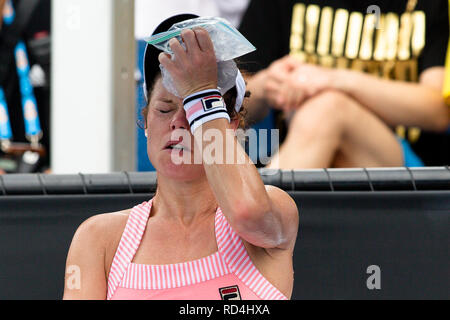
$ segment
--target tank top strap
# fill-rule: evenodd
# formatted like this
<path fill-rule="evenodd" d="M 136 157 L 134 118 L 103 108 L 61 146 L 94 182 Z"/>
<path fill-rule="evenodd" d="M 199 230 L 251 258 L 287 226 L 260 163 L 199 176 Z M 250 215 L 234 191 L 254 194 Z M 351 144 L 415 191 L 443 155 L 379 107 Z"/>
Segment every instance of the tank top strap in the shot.
<path fill-rule="evenodd" d="M 121 282 L 125 273 L 135 254 L 139 246 L 146 227 L 151 210 L 152 202 L 153 199 L 148 202 L 144 202 L 134 207 L 133 208 L 130 213 L 124 230 L 113 260 L 108 279 L 108 284 L 107 299 L 110 299 Z"/>
<path fill-rule="evenodd" d="M 231 272 L 235 273 L 237 271 L 237 267 L 242 263 L 250 262 L 250 258 L 248 255 L 242 240 L 241 239 L 230 226 L 225 216 L 219 207 L 216 214 L 215 225 L 216 239 L 219 252 L 225 261 Z"/>
<path fill-rule="evenodd" d="M 242 240 L 231 227 L 221 209 L 219 208 L 216 213 L 215 224 L 216 240 L 219 252 L 229 270 L 234 274 L 250 289 L 259 297 L 264 300 L 266 299 L 273 300 L 284 300 L 288 299 L 262 275 L 253 263 L 248 253 Z"/>

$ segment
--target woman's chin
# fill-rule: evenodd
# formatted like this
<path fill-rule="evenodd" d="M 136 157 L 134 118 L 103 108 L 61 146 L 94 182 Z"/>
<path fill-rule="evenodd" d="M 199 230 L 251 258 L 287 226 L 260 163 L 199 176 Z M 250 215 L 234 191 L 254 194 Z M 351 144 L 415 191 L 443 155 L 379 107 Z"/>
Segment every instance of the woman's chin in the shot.
<path fill-rule="evenodd" d="M 157 166 L 157 171 L 161 174 L 169 178 L 170 178 L 182 181 L 194 180 L 200 177 L 205 174 L 203 165 L 199 164 L 192 164 L 188 162 L 178 161 L 171 158 L 164 157 Z"/>

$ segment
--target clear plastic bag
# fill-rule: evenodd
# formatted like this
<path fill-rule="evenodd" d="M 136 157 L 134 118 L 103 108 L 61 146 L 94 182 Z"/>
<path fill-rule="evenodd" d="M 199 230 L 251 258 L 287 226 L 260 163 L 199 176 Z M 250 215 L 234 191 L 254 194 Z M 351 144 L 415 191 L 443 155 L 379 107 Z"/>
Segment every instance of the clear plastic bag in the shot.
<path fill-rule="evenodd" d="M 213 43 L 218 65 L 218 84 L 220 91 L 224 94 L 235 85 L 236 78 L 238 69 L 233 59 L 237 58 L 256 50 L 254 46 L 235 28 L 226 20 L 218 17 L 201 17 L 180 22 L 173 25 L 168 31 L 154 35 L 145 39 L 148 43 L 165 52 L 171 55 L 173 54 L 170 48 L 169 43 L 170 39 L 177 38 L 183 46 L 184 45 L 181 36 L 181 32 L 186 29 L 203 28 L 208 32 Z M 180 96 L 176 91 L 169 73 L 160 65 L 164 85 L 168 91 L 177 96 Z"/>
<path fill-rule="evenodd" d="M 206 30 L 209 34 L 213 43 L 216 55 L 217 61 L 226 61 L 234 59 L 256 50 L 256 49 L 244 36 L 225 19 L 217 17 L 199 17 L 174 24 L 168 31 L 154 35 L 145 39 L 150 44 L 167 53 L 172 54 L 172 52 L 168 44 L 169 40 L 175 37 L 182 43 L 181 32 L 186 29 L 192 29 L 200 27 Z"/>

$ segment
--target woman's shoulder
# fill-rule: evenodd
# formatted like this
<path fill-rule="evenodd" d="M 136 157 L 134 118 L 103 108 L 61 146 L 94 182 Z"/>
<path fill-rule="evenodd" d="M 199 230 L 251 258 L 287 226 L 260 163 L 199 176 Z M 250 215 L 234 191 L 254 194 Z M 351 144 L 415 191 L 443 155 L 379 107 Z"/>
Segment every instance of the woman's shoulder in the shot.
<path fill-rule="evenodd" d="M 92 232 L 97 233 L 102 233 L 109 230 L 113 230 L 125 225 L 132 209 L 128 209 L 124 210 L 115 212 L 105 213 L 94 215 L 83 221 L 79 228 L 88 229 Z"/>
<path fill-rule="evenodd" d="M 106 275 L 107 275 L 127 222 L 132 209 L 127 209 L 121 211 L 94 215 L 82 222 L 76 231 L 72 241 L 71 247 L 69 250 L 68 261 L 71 264 L 83 265 L 85 263 L 95 265 L 100 262 L 103 267 Z"/>
<path fill-rule="evenodd" d="M 121 233 L 120 228 L 125 227 L 130 210 L 125 210 L 118 212 L 94 215 L 82 222 L 74 234 L 69 250 L 66 262 L 66 268 L 76 267 L 85 275 L 81 279 L 81 284 L 85 289 L 76 293 L 69 290 L 64 294 L 64 298 L 79 298 L 88 292 L 97 294 L 101 297 L 103 288 L 106 284 L 107 267 L 112 259 L 109 252 L 114 244 L 120 241 L 116 239 L 121 237 Z"/>
<path fill-rule="evenodd" d="M 83 243 L 84 245 L 89 246 L 94 245 L 106 249 L 111 243 L 120 238 L 128 219 L 131 209 L 127 209 L 121 211 L 94 215 L 83 221 L 76 231 L 74 238 Z"/>

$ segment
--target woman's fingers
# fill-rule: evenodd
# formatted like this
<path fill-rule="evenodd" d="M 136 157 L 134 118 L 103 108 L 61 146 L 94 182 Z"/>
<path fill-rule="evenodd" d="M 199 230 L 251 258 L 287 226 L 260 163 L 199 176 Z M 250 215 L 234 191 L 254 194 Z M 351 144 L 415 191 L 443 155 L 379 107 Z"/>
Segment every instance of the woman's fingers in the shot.
<path fill-rule="evenodd" d="M 169 42 L 169 45 L 174 55 L 174 57 L 173 61 L 180 67 L 185 64 L 186 64 L 187 60 L 187 55 L 186 51 L 181 44 L 176 38 L 172 38 Z"/>
<path fill-rule="evenodd" d="M 173 62 L 170 55 L 166 53 L 162 52 L 161 52 L 158 57 L 159 62 L 167 69 L 169 69 L 173 63 Z"/>
<path fill-rule="evenodd" d="M 192 30 L 190 29 L 182 31 L 181 35 L 186 46 L 186 52 L 196 54 L 194 53 L 198 50 L 205 52 L 209 52 L 213 50 L 214 46 L 209 34 L 206 30 L 201 28 L 199 28 Z"/>
<path fill-rule="evenodd" d="M 183 30 L 181 34 L 183 40 L 186 47 L 186 50 L 187 54 L 194 53 L 195 53 L 196 50 L 199 50 L 199 46 L 194 31 L 190 30 Z"/>
<path fill-rule="evenodd" d="M 175 37 L 169 41 L 169 45 L 173 53 L 173 58 L 166 54 L 160 54 L 159 59 L 160 63 L 168 70 L 172 77 L 174 85 L 180 97 L 185 97 L 199 91 L 212 88 L 217 88 L 217 63 L 212 42 L 207 31 L 203 30 L 184 30 L 181 35 L 185 48 Z"/>
<path fill-rule="evenodd" d="M 201 51 L 205 52 L 209 52 L 214 51 L 214 46 L 212 41 L 207 31 L 201 28 L 198 28 L 194 30 L 197 41 Z"/>

